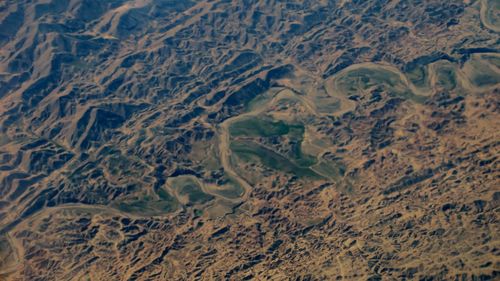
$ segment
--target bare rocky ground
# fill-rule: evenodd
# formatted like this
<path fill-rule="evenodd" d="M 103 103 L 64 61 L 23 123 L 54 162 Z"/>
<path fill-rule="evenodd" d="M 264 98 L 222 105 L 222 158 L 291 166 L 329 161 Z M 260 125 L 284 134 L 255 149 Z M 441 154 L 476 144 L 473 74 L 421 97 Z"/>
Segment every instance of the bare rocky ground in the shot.
<path fill-rule="evenodd" d="M 497 280 L 500 275 L 500 179 L 499 164 L 500 138 L 500 31 L 499 3 L 495 0 L 250 1 L 122 0 L 8 0 L 0 2 L 0 280 Z"/>

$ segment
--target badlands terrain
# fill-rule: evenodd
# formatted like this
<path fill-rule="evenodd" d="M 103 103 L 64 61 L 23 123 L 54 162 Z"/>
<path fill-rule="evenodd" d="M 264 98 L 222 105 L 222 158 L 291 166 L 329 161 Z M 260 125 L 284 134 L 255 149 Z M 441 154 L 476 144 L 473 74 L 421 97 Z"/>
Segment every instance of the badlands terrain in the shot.
<path fill-rule="evenodd" d="M 500 276 L 500 0 L 196 0 L 1 0 L 0 5 L 0 280 L 457 280 L 498 280 Z"/>

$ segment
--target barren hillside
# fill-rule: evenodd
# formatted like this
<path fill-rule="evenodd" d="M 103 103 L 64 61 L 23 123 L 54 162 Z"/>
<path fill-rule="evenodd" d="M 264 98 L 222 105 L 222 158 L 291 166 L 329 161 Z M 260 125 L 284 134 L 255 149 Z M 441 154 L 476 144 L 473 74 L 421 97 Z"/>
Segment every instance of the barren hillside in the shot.
<path fill-rule="evenodd" d="M 276 0 L 4 0 L 0 2 L 0 280 L 497 280 L 500 276 L 500 0 L 320 0 L 316 1 Z"/>

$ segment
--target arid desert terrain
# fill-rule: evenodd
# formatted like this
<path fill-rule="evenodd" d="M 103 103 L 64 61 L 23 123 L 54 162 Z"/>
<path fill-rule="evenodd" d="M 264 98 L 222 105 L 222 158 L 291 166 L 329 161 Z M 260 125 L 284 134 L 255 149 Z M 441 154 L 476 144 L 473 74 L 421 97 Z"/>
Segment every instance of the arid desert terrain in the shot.
<path fill-rule="evenodd" d="M 118 280 L 423 280 L 500 280 L 500 0 L 100 0 L 0 0 L 0 280 L 74 280 L 83 281 Z"/>

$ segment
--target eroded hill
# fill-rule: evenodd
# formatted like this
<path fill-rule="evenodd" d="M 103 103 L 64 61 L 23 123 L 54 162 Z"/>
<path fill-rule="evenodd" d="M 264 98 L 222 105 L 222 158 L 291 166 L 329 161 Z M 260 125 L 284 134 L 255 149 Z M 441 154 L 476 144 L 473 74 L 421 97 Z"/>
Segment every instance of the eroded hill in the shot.
<path fill-rule="evenodd" d="M 499 182 L 500 102 L 499 4 L 497 0 L 447 1 L 428 0 L 310 1 L 50 0 L 6 0 L 0 4 L 0 280 L 441 280 L 494 280 L 500 275 L 499 228 L 500 186 Z"/>

